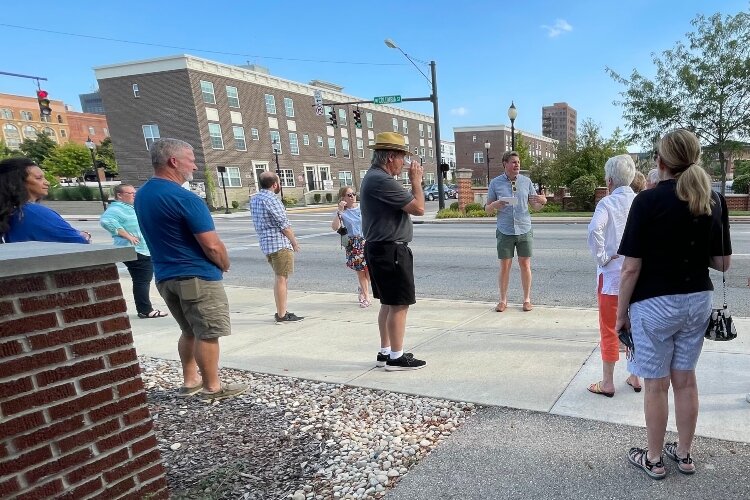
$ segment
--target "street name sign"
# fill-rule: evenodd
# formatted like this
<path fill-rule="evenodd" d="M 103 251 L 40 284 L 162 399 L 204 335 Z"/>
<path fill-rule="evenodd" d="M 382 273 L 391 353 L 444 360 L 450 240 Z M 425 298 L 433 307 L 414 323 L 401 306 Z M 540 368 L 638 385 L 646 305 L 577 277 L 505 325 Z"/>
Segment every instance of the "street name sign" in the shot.
<path fill-rule="evenodd" d="M 374 97 L 373 102 L 375 104 L 388 104 L 401 103 L 402 99 L 400 95 L 393 95 L 391 96 L 382 96 Z"/>

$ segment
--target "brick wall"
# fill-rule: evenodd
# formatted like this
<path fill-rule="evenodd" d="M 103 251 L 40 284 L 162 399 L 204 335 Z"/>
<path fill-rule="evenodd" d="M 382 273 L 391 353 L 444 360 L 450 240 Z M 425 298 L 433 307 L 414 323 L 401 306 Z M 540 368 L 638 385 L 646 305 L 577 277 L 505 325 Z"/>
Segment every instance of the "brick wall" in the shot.
<path fill-rule="evenodd" d="M 750 210 L 750 195 L 736 194 L 738 195 L 726 195 L 727 206 L 729 210 L 744 211 Z"/>
<path fill-rule="evenodd" d="M 80 499 L 94 497 L 121 498 L 168 498 L 165 474 L 153 429 L 123 296 L 114 263 L 99 266 L 0 278 L 0 497 L 21 499 L 58 498 Z"/>

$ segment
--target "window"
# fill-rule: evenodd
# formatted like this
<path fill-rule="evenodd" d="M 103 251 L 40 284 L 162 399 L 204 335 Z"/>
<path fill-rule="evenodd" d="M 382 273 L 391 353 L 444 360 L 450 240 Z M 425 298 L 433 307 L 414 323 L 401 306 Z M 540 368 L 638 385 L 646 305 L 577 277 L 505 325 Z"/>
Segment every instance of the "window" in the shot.
<path fill-rule="evenodd" d="M 57 142 L 56 134 L 54 130 L 51 128 L 48 127 L 44 128 L 43 133 L 47 135 L 52 141 Z"/>
<path fill-rule="evenodd" d="M 103 132 L 105 136 L 109 137 L 109 133 L 108 128 L 104 127 L 106 128 L 103 128 Z"/>
<path fill-rule="evenodd" d="M 59 123 L 63 123 L 63 119 L 61 114 L 58 114 L 57 117 L 57 122 Z"/>
<path fill-rule="evenodd" d="M 21 118 L 22 120 L 31 121 L 33 120 L 32 113 L 28 111 L 21 111 Z"/>
<path fill-rule="evenodd" d="M 274 130 L 270 130 L 270 135 L 272 143 L 272 147 L 274 151 L 277 151 L 280 155 L 282 152 L 281 143 L 280 139 L 280 135 L 278 131 Z"/>
<path fill-rule="evenodd" d="M 6 146 L 12 149 L 17 149 L 21 143 L 20 134 L 17 127 L 11 124 L 6 123 L 3 127 L 3 130 Z"/>
<path fill-rule="evenodd" d="M 289 135 L 290 150 L 290 154 L 295 155 L 299 155 L 299 146 L 297 133 L 290 132 Z"/>
<path fill-rule="evenodd" d="M 303 134 L 303 145 L 308 146 L 309 146 L 309 135 L 307 134 Z"/>
<path fill-rule="evenodd" d="M 392 122 L 393 132 L 398 132 L 399 130 L 399 126 L 398 119 L 396 118 L 392 118 Z"/>
<path fill-rule="evenodd" d="M 484 153 L 480 151 L 478 152 L 474 152 L 474 163 L 476 164 L 480 164 L 484 163 Z"/>
<path fill-rule="evenodd" d="M 33 127 L 28 125 L 24 127 L 23 128 L 23 134 L 25 138 L 31 139 L 33 140 L 37 138 L 37 130 Z"/>
<path fill-rule="evenodd" d="M 477 139 L 477 136 L 476 135 L 472 135 L 472 142 L 475 143 L 476 143 Z M 506 142 L 507 140 L 507 135 L 506 137 Z"/>
<path fill-rule="evenodd" d="M 365 158 L 364 143 L 363 139 L 359 138 L 356 139 L 356 144 L 359 158 Z"/>
<path fill-rule="evenodd" d="M 336 157 L 336 147 L 335 138 L 329 136 L 328 140 L 329 156 L 332 157 Z"/>
<path fill-rule="evenodd" d="M 138 84 L 132 84 L 132 88 L 133 94 L 135 98 L 139 98 L 140 97 L 140 93 Z"/>
<path fill-rule="evenodd" d="M 203 102 L 207 104 L 216 104 L 215 96 L 214 91 L 214 87 L 212 82 L 200 81 L 200 85 L 201 89 Z"/>
<path fill-rule="evenodd" d="M 428 155 L 431 159 L 433 156 L 433 148 L 429 148 L 428 151 Z"/>
<path fill-rule="evenodd" d="M 338 123 L 339 127 L 346 127 L 347 125 L 347 110 L 343 108 L 339 108 L 338 111 L 338 117 L 339 115 Z"/>
<path fill-rule="evenodd" d="M 366 117 L 367 127 L 369 128 L 373 128 L 373 116 L 371 112 L 366 112 Z"/>
<path fill-rule="evenodd" d="M 259 140 L 259 132 L 257 128 L 251 128 L 251 134 L 252 140 L 256 141 Z"/>
<path fill-rule="evenodd" d="M 1 110 L 0 108 L 0 117 L 4 118 L 5 119 L 13 119 L 13 114 L 12 110 L 6 108 L 2 108 Z"/>
<path fill-rule="evenodd" d="M 422 147 L 420 149 L 420 157 L 423 158 L 425 157 L 425 149 L 426 148 Z"/>
<path fill-rule="evenodd" d="M 240 171 L 239 167 L 226 166 L 226 171 L 222 173 L 217 171 L 217 175 L 219 182 L 219 187 L 224 187 L 224 179 L 227 179 L 226 187 L 242 187 L 241 180 Z"/>
<path fill-rule="evenodd" d="M 402 122 L 402 126 L 403 134 L 406 135 L 408 134 L 408 124 L 407 120 L 403 120 Z"/>
<path fill-rule="evenodd" d="M 232 86 L 226 86 L 226 89 L 228 105 L 231 108 L 239 108 L 240 105 L 237 88 Z"/>
<path fill-rule="evenodd" d="M 276 114 L 275 96 L 269 94 L 265 94 L 265 98 L 266 110 L 268 114 Z"/>
<path fill-rule="evenodd" d="M 294 109 L 294 104 L 292 99 L 290 98 L 284 98 L 285 115 L 290 118 L 292 118 L 295 116 Z"/>
<path fill-rule="evenodd" d="M 339 175 L 339 180 L 340 186 L 353 186 L 353 179 L 352 172 L 350 171 L 340 171 L 338 175 Z"/>
<path fill-rule="evenodd" d="M 323 147 L 324 145 L 323 137 L 319 135 L 317 137 L 317 141 L 318 147 Z"/>
<path fill-rule="evenodd" d="M 428 124 L 427 127 L 428 134 L 428 138 L 432 138 L 432 126 Z"/>
<path fill-rule="evenodd" d="M 342 138 L 342 147 L 343 157 L 346 158 L 350 158 L 350 149 L 349 140 L 345 138 Z"/>
<path fill-rule="evenodd" d="M 244 128 L 240 126 L 232 126 L 235 144 L 235 150 L 246 151 L 246 141 L 245 137 Z"/>
<path fill-rule="evenodd" d="M 63 129 L 60 130 L 61 137 L 66 137 L 66 131 Z M 158 126 L 157 128 L 157 134 L 158 132 Z"/>
<path fill-rule="evenodd" d="M 147 125 L 143 125 L 142 128 L 144 137 L 146 144 L 147 150 L 149 150 L 152 143 L 156 140 L 160 138 L 158 125 L 154 124 Z M 65 137 L 64 131 L 61 131 L 61 136 Z"/>
<path fill-rule="evenodd" d="M 217 123 L 209 123 L 208 127 L 211 144 L 212 149 L 216 149 L 223 150 L 224 148 L 222 134 L 220 125 Z"/>
<path fill-rule="evenodd" d="M 42 122 L 50 123 L 51 121 L 50 116 L 46 115 L 41 115 L 40 118 Z"/>
<path fill-rule="evenodd" d="M 292 169 L 280 169 L 279 174 L 280 182 L 282 187 L 295 187 L 294 174 Z"/>
<path fill-rule="evenodd" d="M 419 137 L 424 137 L 424 124 L 420 123 L 418 127 L 419 129 Z"/>
<path fill-rule="evenodd" d="M 88 133 L 91 135 L 95 135 L 95 131 L 94 127 L 89 126 L 88 129 Z"/>

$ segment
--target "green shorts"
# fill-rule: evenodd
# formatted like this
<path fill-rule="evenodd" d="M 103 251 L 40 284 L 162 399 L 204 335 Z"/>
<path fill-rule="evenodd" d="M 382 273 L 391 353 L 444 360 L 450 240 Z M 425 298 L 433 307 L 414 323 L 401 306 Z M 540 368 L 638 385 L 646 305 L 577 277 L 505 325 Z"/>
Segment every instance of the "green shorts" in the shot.
<path fill-rule="evenodd" d="M 497 230 L 496 231 L 498 259 L 512 259 L 514 256 L 514 251 L 516 248 L 518 257 L 531 257 L 533 244 L 533 230 L 520 235 L 506 235 Z"/>
<path fill-rule="evenodd" d="M 192 278 L 172 279 L 157 283 L 157 288 L 181 330 L 186 336 L 201 339 L 210 339 L 230 335 L 231 329 L 228 301 L 222 281 L 209 281 L 194 277 Z"/>

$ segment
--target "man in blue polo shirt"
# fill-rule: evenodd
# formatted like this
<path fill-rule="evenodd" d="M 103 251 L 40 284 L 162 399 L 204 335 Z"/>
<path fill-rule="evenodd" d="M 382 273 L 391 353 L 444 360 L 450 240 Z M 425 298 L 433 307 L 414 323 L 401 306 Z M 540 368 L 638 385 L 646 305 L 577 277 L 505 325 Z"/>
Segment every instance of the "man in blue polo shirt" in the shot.
<path fill-rule="evenodd" d="M 239 395 L 247 389 L 247 385 L 222 383 L 219 377 L 219 338 L 231 334 L 228 301 L 221 281 L 230 264 L 226 248 L 216 232 L 213 221 L 204 201 L 192 192 L 180 187 L 184 182 L 192 180 L 196 165 L 192 146 L 184 141 L 173 139 L 161 139 L 153 143 L 150 150 L 155 175 L 139 189 L 135 202 L 135 208 L 141 230 L 149 243 L 157 288 L 181 329 L 178 349 L 183 371 L 183 385 L 179 391 L 179 395 L 188 396 L 199 393 L 204 399 L 220 399 Z"/>
<path fill-rule="evenodd" d="M 532 277 L 531 266 L 533 235 L 529 207 L 539 211 L 547 202 L 546 197 L 536 193 L 529 178 L 520 174 L 520 157 L 516 151 L 507 151 L 502 158 L 504 173 L 490 181 L 486 210 L 498 210 L 496 235 L 497 241 L 497 254 L 500 262 L 499 279 L 499 301 L 495 310 L 502 313 L 507 307 L 507 295 L 510 271 L 515 249 L 518 254 L 518 262 L 521 273 L 521 282 L 524 296 L 522 307 L 523 311 L 532 311 L 532 305 L 530 295 Z"/>

